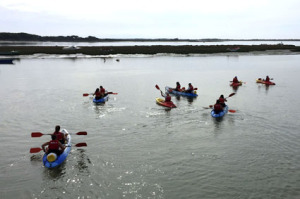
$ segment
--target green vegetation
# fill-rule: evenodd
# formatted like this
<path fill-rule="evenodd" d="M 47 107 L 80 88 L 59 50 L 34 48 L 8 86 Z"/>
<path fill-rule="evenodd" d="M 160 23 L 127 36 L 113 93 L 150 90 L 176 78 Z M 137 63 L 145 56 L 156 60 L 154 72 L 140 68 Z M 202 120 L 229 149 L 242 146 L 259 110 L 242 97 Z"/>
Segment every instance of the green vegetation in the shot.
<path fill-rule="evenodd" d="M 60 46 L 0 46 L 0 52 L 17 52 L 21 55 L 30 55 L 38 53 L 51 54 L 73 54 L 98 55 L 123 54 L 154 54 L 163 53 L 186 54 L 203 54 L 220 53 L 224 53 L 229 52 L 228 48 L 229 49 L 236 47 L 237 46 L 225 45 L 196 46 L 189 45 L 179 46 L 155 45 L 157 46 L 110 46 L 106 47 L 96 46 L 87 46 L 74 49 L 66 49 Z M 293 45 L 239 45 L 239 49 L 237 52 L 265 51 L 268 50 L 285 50 L 296 51 L 300 52 L 300 48 Z"/>

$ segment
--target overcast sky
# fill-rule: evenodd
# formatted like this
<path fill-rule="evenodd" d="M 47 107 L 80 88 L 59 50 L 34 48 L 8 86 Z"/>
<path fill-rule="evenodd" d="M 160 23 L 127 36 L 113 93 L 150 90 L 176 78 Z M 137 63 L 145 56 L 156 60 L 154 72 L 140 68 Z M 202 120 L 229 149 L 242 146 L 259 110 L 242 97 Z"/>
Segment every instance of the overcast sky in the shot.
<path fill-rule="evenodd" d="M 101 38 L 169 38 L 192 39 L 212 38 L 231 39 L 300 39 L 300 0 L 197 0 L 153 0 L 149 1 L 137 0 L 83 0 L 79 1 L 75 0 L 0 0 L 0 32 L 23 32 L 45 36 L 58 36 L 77 35 L 81 37 L 94 36 Z"/>

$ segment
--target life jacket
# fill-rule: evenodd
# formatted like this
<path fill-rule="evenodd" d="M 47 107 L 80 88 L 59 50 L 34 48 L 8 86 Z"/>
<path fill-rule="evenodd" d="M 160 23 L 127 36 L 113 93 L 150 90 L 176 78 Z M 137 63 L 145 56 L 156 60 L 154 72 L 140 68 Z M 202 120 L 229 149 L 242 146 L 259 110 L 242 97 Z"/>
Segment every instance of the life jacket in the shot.
<path fill-rule="evenodd" d="M 220 104 L 224 104 L 225 103 L 225 99 L 220 97 L 219 100 Z"/>
<path fill-rule="evenodd" d="M 181 84 L 177 85 L 175 90 L 177 91 L 181 91 L 180 90 L 181 85 L 179 85 Z"/>
<path fill-rule="evenodd" d="M 105 94 L 105 89 L 104 88 L 100 88 L 100 92 L 101 94 Z"/>
<path fill-rule="evenodd" d="M 58 150 L 59 148 L 59 141 L 57 140 L 51 140 L 49 143 L 49 147 L 48 145 L 49 150 Z"/>
<path fill-rule="evenodd" d="M 215 104 L 214 106 L 214 110 L 217 111 L 222 111 L 223 110 L 223 106 L 222 108 L 221 104 Z"/>
<path fill-rule="evenodd" d="M 96 92 L 95 91 L 95 96 L 98 97 L 102 96 L 101 95 L 100 91 Z"/>
<path fill-rule="evenodd" d="M 269 82 L 270 80 L 271 79 L 267 76 L 265 81 Z"/>
<path fill-rule="evenodd" d="M 55 135 L 57 140 L 63 140 L 63 135 L 64 137 L 63 133 L 59 132 L 54 132 L 53 134 Z"/>
<path fill-rule="evenodd" d="M 170 102 L 171 100 L 171 96 L 166 96 L 165 98 L 165 102 Z"/>
<path fill-rule="evenodd" d="M 192 92 L 194 89 L 192 85 L 190 86 L 189 87 L 187 91 L 189 92 Z"/>

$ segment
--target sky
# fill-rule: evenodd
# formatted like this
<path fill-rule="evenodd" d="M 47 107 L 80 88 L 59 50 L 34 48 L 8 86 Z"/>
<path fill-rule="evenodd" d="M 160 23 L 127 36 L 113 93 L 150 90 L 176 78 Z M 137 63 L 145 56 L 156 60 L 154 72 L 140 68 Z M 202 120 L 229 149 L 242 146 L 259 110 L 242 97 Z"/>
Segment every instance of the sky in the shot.
<path fill-rule="evenodd" d="M 197 0 L 153 0 L 149 1 L 137 0 L 80 0 L 0 0 L 0 32 L 24 32 L 44 36 L 65 36 L 76 35 L 82 37 L 94 36 L 98 38 L 168 38 L 191 39 L 220 38 L 218 39 L 300 39 L 300 0 Z"/>

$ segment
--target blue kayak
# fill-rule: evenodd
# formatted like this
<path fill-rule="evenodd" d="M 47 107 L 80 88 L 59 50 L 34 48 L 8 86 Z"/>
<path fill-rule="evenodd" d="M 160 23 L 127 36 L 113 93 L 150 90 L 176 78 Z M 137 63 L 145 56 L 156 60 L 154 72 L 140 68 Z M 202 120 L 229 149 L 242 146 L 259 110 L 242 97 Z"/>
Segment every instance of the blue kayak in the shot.
<path fill-rule="evenodd" d="M 94 98 L 93 101 L 95 103 L 106 103 L 104 102 L 108 101 L 109 95 L 106 95 L 106 96 L 97 100 Z"/>
<path fill-rule="evenodd" d="M 215 118 L 223 117 L 228 111 L 228 106 L 226 105 L 223 109 L 223 111 L 222 111 L 217 114 L 216 114 L 214 110 L 211 111 L 211 116 Z"/>
<path fill-rule="evenodd" d="M 45 167 L 49 168 L 53 168 L 58 166 L 62 164 L 65 160 L 69 154 L 71 150 L 71 137 L 69 133 L 68 133 L 66 129 L 63 129 L 62 132 L 63 134 L 67 134 L 67 143 L 65 145 L 66 147 L 62 154 L 61 154 L 58 156 L 57 156 L 56 160 L 55 160 L 51 162 L 48 161 L 47 154 L 44 154 L 43 159 L 43 163 Z"/>
<path fill-rule="evenodd" d="M 184 96 L 189 97 L 197 97 L 198 95 L 198 93 L 197 95 L 195 90 L 194 93 L 189 93 L 176 91 L 170 87 L 168 86 L 165 87 L 166 92 L 167 92 L 171 94 Z"/>

